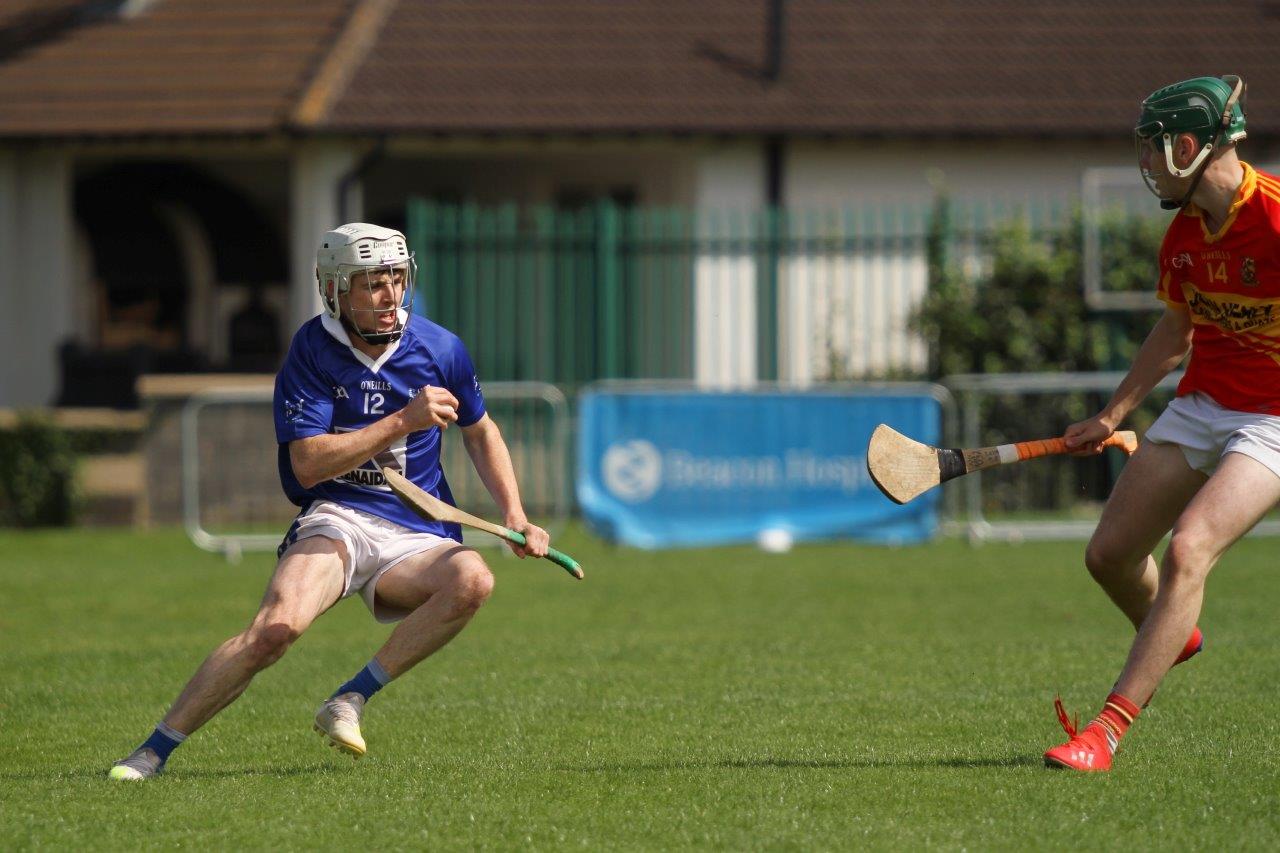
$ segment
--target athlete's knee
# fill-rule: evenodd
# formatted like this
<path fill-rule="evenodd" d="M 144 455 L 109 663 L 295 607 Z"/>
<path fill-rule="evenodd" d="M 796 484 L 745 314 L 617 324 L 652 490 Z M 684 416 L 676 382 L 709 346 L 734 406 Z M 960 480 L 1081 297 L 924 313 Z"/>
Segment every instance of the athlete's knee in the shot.
<path fill-rule="evenodd" d="M 246 649 L 250 665 L 255 671 L 263 669 L 280 659 L 301 633 L 296 627 L 283 622 L 273 622 L 263 625 L 254 625 L 246 633 Z"/>
<path fill-rule="evenodd" d="M 490 596 L 493 590 L 495 581 L 492 573 L 481 559 L 476 558 L 459 566 L 452 584 L 452 597 L 454 604 L 455 616 L 470 615 L 480 608 Z"/>
<path fill-rule="evenodd" d="M 1085 564 L 1092 577 L 1100 583 L 1107 582 L 1123 575 L 1132 569 L 1141 558 L 1136 558 L 1126 551 L 1110 543 L 1095 538 L 1089 542 L 1085 552 Z"/>
<path fill-rule="evenodd" d="M 1217 548 L 1209 532 L 1193 526 L 1175 530 L 1163 559 L 1160 571 L 1162 584 L 1202 584 L 1217 559 Z"/>

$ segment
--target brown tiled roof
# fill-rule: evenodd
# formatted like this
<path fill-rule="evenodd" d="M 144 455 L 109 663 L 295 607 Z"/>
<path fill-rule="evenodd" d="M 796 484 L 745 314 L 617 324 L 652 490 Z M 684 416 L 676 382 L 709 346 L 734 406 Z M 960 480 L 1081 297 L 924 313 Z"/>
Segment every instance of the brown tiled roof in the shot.
<path fill-rule="evenodd" d="M 351 12 L 352 0 L 161 0 L 133 18 L 85 15 L 86 22 L 0 59 L 0 136 L 47 136 L 257 133 L 279 131 Z M 0 33 L 29 21 L 41 11 L 29 0 L 0 0 Z M 79 3 L 89 11 L 105 4 Z"/>
<path fill-rule="evenodd" d="M 1256 111 L 1257 129 L 1280 128 L 1280 3 L 1275 0 L 1168 0 L 1153 4 L 1094 0 L 1066 3 L 1041 0 L 849 0 L 788 0 L 781 72 L 776 83 L 764 79 L 767 0 L 402 0 L 381 38 L 326 121 L 329 128 L 451 132 L 602 132 L 785 133 L 853 135 L 1110 135 L 1131 129 L 1139 98 L 1167 82 L 1201 74 L 1241 73 L 1268 106 Z"/>
<path fill-rule="evenodd" d="M 445 134 L 599 133 L 796 134 L 847 136 L 1115 136 L 1131 128 L 1139 98 L 1161 84 L 1196 74 L 1241 73 L 1251 86 L 1250 132 L 1256 136 L 1280 132 L 1280 0 L 1168 0 L 1154 5 L 1098 0 L 1065 3 L 1042 0 L 787 0 L 783 49 L 777 79 L 770 79 L 766 47 L 768 0 L 274 0 L 159 0 L 133 19 L 90 22 L 15 53 L 4 54 L 4 35 L 13 20 L 37 6 L 32 0 L 0 0 L 0 136 L 255 133 L 274 131 Z"/>
<path fill-rule="evenodd" d="M 4 0 L 0 5 L 0 28 L 6 28 L 11 26 L 20 27 L 24 33 L 29 33 L 43 23 L 84 7 L 84 0 Z"/>

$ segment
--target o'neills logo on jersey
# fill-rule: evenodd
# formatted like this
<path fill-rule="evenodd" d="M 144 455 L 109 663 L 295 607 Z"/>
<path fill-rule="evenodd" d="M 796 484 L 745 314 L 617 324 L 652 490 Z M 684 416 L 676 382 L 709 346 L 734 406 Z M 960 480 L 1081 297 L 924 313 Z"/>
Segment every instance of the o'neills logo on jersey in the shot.
<path fill-rule="evenodd" d="M 1231 256 L 1230 252 L 1223 250 L 1200 251 L 1200 257 L 1204 260 L 1230 260 Z"/>

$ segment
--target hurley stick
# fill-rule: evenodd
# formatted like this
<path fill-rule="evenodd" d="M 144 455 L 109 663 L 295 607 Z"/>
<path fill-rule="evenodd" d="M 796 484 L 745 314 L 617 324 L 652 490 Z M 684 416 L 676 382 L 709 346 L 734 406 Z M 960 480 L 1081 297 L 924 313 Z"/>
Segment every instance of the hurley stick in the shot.
<path fill-rule="evenodd" d="M 431 495 L 410 481 L 397 471 L 383 467 L 382 473 L 393 492 L 414 512 L 425 519 L 456 523 L 484 531 L 519 545 L 525 545 L 525 537 L 521 533 L 476 517 Z M 575 559 L 551 547 L 545 557 L 559 565 L 577 579 L 582 579 L 585 575 Z"/>
<path fill-rule="evenodd" d="M 977 449 L 943 449 L 920 443 L 903 435 L 883 423 L 874 430 L 868 447 L 867 466 L 873 481 L 888 498 L 901 505 L 943 482 L 979 470 L 1039 457 L 1071 453 L 1062 437 L 1029 441 Z M 1137 449 L 1137 438 L 1133 431 L 1114 432 L 1102 445 L 1120 447 L 1129 455 Z"/>

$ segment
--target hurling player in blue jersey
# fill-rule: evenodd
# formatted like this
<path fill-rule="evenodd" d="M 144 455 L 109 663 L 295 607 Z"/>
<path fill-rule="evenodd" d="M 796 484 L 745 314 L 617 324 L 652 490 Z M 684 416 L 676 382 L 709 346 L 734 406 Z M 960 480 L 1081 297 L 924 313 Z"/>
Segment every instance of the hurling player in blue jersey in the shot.
<path fill-rule="evenodd" d="M 496 424 L 488 417 L 474 367 L 462 342 L 451 332 L 411 312 L 415 263 L 401 232 L 356 222 L 324 234 L 316 274 L 325 311 L 300 327 L 275 382 L 275 418 L 282 487 L 301 511 L 280 545 L 278 562 L 258 612 L 246 629 L 222 644 L 206 659 L 145 743 L 110 769 L 110 779 L 144 779 L 160 773 L 171 751 L 243 692 L 255 674 L 279 659 L 315 618 L 344 597 L 358 594 L 378 621 L 399 623 L 368 664 L 320 705 L 314 727 L 334 746 L 359 758 L 367 749 L 359 728 L 365 704 L 375 692 L 453 639 L 490 595 L 494 580 L 482 557 L 462 544 L 458 526 L 425 521 L 407 510 L 390 491 L 380 471 L 390 466 L 433 495 L 454 503 L 439 460 L 442 431 L 456 424 L 479 475 L 504 514 L 506 526 L 526 534 L 527 546 L 512 548 L 520 556 L 545 556 L 549 535 L 526 519 L 509 453 Z"/>

